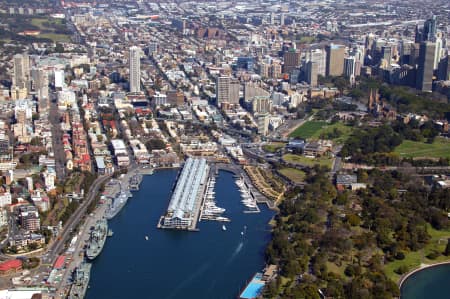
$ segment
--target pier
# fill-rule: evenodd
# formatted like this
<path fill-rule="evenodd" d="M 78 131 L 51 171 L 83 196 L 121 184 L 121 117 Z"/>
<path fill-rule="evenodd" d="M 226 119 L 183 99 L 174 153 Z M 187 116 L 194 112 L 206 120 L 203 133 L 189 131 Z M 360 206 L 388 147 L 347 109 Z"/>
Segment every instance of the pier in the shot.
<path fill-rule="evenodd" d="M 200 214 L 203 196 L 205 192 L 206 184 L 209 172 L 209 167 L 205 159 L 201 158 L 197 159 L 192 158 L 188 158 L 177 180 L 177 183 L 173 191 L 166 214 L 160 218 L 157 228 L 175 229 L 193 231 L 197 231 L 196 227 Z"/>

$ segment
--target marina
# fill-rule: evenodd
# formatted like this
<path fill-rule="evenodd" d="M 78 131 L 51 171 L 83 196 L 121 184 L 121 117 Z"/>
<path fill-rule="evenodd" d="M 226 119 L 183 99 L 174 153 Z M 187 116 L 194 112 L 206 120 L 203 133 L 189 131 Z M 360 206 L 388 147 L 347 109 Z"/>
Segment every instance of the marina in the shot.
<path fill-rule="evenodd" d="M 212 220 L 224 222 L 230 222 L 231 220 L 226 217 L 221 216 L 227 210 L 217 206 L 215 200 L 215 191 L 214 191 L 216 180 L 215 176 L 211 176 L 208 180 L 206 186 L 202 204 L 200 212 L 200 217 L 199 221 L 204 220 Z"/>
<path fill-rule="evenodd" d="M 257 213 L 261 212 L 258 206 L 256 198 L 251 190 L 242 177 L 239 177 L 236 181 L 236 185 L 237 185 L 240 191 L 242 200 L 241 201 L 242 204 L 248 209 L 243 212 L 246 213 Z"/>

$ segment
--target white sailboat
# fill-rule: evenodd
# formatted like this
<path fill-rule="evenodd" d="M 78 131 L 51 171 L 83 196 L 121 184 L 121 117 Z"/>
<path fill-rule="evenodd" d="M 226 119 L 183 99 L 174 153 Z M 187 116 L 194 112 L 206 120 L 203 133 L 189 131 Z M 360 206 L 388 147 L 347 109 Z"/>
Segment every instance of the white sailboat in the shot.
<path fill-rule="evenodd" d="M 222 225 L 222 230 L 224 231 L 228 230 L 227 229 L 225 225 Z"/>

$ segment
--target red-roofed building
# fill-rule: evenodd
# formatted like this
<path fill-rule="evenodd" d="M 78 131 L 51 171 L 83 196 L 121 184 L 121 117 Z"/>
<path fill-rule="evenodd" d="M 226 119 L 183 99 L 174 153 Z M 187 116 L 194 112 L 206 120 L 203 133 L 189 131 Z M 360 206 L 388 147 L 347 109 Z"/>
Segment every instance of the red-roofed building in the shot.
<path fill-rule="evenodd" d="M 15 273 L 18 271 L 22 270 L 22 261 L 15 259 L 17 260 L 11 260 L 4 262 L 0 264 L 0 275 L 6 275 L 10 274 Z"/>
<path fill-rule="evenodd" d="M 57 259 L 54 264 L 54 269 L 61 269 L 63 266 L 65 262 L 66 257 L 64 255 L 60 255 Z"/>

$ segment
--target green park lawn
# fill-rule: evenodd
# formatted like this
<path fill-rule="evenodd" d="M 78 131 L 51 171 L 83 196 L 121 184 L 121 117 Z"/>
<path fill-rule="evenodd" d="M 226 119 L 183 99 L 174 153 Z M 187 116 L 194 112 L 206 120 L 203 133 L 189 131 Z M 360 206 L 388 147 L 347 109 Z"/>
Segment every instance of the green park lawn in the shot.
<path fill-rule="evenodd" d="M 279 142 L 270 142 L 272 143 L 265 144 L 263 147 L 264 150 L 271 153 L 275 153 L 278 149 L 283 148 L 286 144 L 287 143 Z"/>
<path fill-rule="evenodd" d="M 303 182 L 306 175 L 305 172 L 302 171 L 294 168 L 284 168 L 279 170 L 280 173 L 288 178 L 295 183 L 298 183 Z"/>
<path fill-rule="evenodd" d="M 385 269 L 386 275 L 391 279 L 397 283 L 402 276 L 394 272 L 397 269 L 401 266 L 406 266 L 410 272 L 411 271 L 417 268 L 422 264 L 431 264 L 450 260 L 450 257 L 446 256 L 442 254 L 434 259 L 430 259 L 426 257 L 432 252 L 437 252 L 442 253 L 445 249 L 447 243 L 447 239 L 450 238 L 450 230 L 437 230 L 428 225 L 428 233 L 430 234 L 431 238 L 430 242 L 421 250 L 414 252 L 409 252 L 405 255 L 405 259 L 401 260 L 395 260 L 386 264 Z"/>
<path fill-rule="evenodd" d="M 62 21 L 61 19 L 45 18 L 35 18 L 31 19 L 31 25 L 38 27 L 42 32 L 41 33 L 41 34 L 37 37 L 50 39 L 55 42 L 69 42 L 70 40 L 70 36 L 65 34 L 61 34 L 55 33 L 55 27 L 59 27 L 63 26 Z"/>
<path fill-rule="evenodd" d="M 326 166 L 331 169 L 333 159 L 329 157 L 310 158 L 300 155 L 291 154 L 287 154 L 283 156 L 283 160 L 284 160 L 289 163 L 297 164 L 311 167 L 317 164 L 322 166 Z"/>
<path fill-rule="evenodd" d="M 47 38 L 52 40 L 54 42 L 70 42 L 70 38 L 68 35 L 62 34 L 46 33 L 44 34 L 40 34 L 39 37 L 43 38 Z"/>
<path fill-rule="evenodd" d="M 324 127 L 327 123 L 323 121 L 308 121 L 303 124 L 295 129 L 290 135 L 290 137 L 298 137 L 303 138 L 305 139 L 310 138 L 318 131 Z"/>
<path fill-rule="evenodd" d="M 326 135 L 332 132 L 336 128 L 340 133 L 340 135 L 332 138 L 327 138 L 341 144 L 345 142 L 350 135 L 352 131 L 352 127 L 347 126 L 341 122 L 337 122 L 333 124 L 328 123 L 323 121 L 309 121 L 298 127 L 295 131 L 290 134 L 290 137 L 298 137 L 306 139 L 320 139 L 321 135 Z"/>
<path fill-rule="evenodd" d="M 55 24 L 56 25 L 60 25 L 62 24 L 62 20 L 61 19 L 47 18 L 34 18 L 31 20 L 31 24 L 38 27 L 42 30 L 48 30 L 53 31 L 53 28 L 48 26 L 49 25 Z M 43 24 L 46 23 L 48 24 Z"/>
<path fill-rule="evenodd" d="M 395 153 L 398 153 L 401 157 L 416 158 L 450 158 L 450 143 L 447 139 L 441 138 L 436 138 L 434 142 L 431 144 L 420 142 L 405 140 L 395 149 Z"/>

